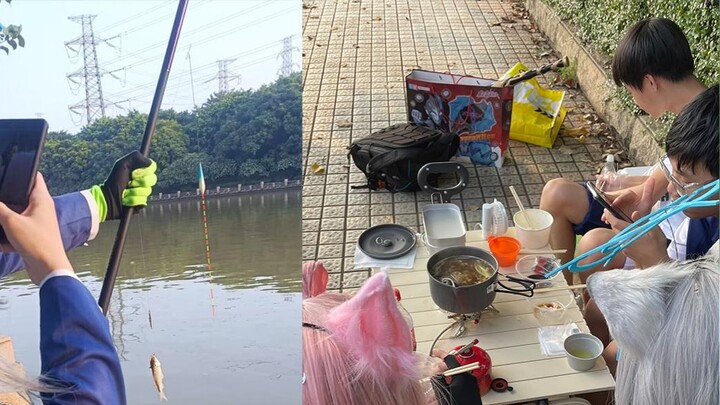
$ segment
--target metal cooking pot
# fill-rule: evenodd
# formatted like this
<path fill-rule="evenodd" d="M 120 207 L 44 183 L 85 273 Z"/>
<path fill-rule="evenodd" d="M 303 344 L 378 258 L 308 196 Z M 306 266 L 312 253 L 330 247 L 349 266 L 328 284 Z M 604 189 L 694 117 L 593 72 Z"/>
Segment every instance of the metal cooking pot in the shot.
<path fill-rule="evenodd" d="M 492 304 L 497 292 L 506 293 L 530 297 L 534 295 L 535 282 L 508 276 L 502 276 L 512 282 L 520 284 L 523 288 L 510 288 L 498 281 L 498 262 L 490 252 L 484 249 L 464 246 L 446 248 L 432 255 L 427 262 L 431 296 L 436 305 L 446 311 L 456 314 L 471 314 L 480 312 Z M 459 256 L 469 256 L 480 259 L 488 263 L 494 271 L 491 277 L 478 284 L 462 286 L 456 286 L 446 280 L 444 282 L 436 278 L 433 273 L 435 265 L 444 259 Z M 504 288 L 500 289 L 498 285 Z"/>

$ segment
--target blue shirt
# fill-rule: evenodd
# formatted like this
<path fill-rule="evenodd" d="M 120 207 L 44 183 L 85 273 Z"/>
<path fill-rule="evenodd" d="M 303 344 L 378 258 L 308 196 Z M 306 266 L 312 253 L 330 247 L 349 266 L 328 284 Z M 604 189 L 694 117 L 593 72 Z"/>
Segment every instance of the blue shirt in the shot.
<path fill-rule="evenodd" d="M 59 196 L 53 198 L 62 239 L 66 251 L 82 245 L 90 238 L 92 223 L 92 214 L 86 198 L 79 192 Z M 16 253 L 0 253 L 0 278 L 24 269 L 25 265 L 20 255 Z"/>
<path fill-rule="evenodd" d="M 42 395 L 44 405 L 89 404 L 107 405 L 126 404 L 125 387 L 119 357 L 115 349 L 107 320 L 93 297 L 86 287 L 77 278 L 66 276 L 59 276 L 48 279 L 40 289 L 40 328 L 41 374 L 64 387 L 68 387 L 66 392 Z"/>

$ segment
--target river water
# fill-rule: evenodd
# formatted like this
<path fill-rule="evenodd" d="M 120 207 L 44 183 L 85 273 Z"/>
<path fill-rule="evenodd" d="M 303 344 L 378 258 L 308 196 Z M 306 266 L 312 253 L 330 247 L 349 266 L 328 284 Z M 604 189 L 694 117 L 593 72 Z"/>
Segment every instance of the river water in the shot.
<path fill-rule="evenodd" d="M 152 204 L 133 218 L 108 316 L 124 371 L 129 404 L 157 404 L 159 400 L 149 369 L 149 357 L 155 352 L 163 366 L 168 404 L 300 404 L 301 356 L 300 324 L 301 282 L 301 207 L 299 190 L 209 198 L 207 208 L 212 276 L 207 271 L 200 200 L 182 200 Z M 0 312 L 0 335 L 12 336 L 17 358 L 32 376 L 39 372 L 39 317 L 37 289 L 22 273 L 0 281 L 0 296 L 9 302 Z M 98 297 L 118 223 L 101 224 L 100 235 L 86 246 L 69 253 L 76 271 L 94 295 Z M 211 305 L 211 291 L 214 297 L 215 314 Z"/>

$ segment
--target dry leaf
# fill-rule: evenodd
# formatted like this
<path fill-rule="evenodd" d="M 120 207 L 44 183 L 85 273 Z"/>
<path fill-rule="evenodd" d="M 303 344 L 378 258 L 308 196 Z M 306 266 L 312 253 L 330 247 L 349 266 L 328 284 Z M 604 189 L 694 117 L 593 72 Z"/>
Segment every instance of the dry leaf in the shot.
<path fill-rule="evenodd" d="M 574 128 L 563 128 L 563 134 L 569 136 L 576 137 L 584 136 L 588 134 L 588 128 L 584 126 L 580 127 Z"/>
<path fill-rule="evenodd" d="M 310 171 L 314 174 L 324 174 L 325 170 L 321 165 L 317 163 L 313 163 L 310 167 Z"/>
<path fill-rule="evenodd" d="M 354 125 L 353 124 L 351 121 L 345 121 L 337 124 L 338 127 L 341 128 L 350 128 Z"/>
<path fill-rule="evenodd" d="M 372 16 L 372 21 L 380 21 L 383 19 L 379 16 L 374 16 L 373 18 Z"/>

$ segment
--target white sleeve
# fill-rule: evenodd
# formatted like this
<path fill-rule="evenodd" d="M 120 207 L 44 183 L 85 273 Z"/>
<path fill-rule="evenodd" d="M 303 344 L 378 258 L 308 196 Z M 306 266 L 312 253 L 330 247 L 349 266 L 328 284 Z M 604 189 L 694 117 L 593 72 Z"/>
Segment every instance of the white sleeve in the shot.
<path fill-rule="evenodd" d="M 41 289 L 46 282 L 48 280 L 54 277 L 65 276 L 69 276 L 79 280 L 79 279 L 73 270 L 69 269 L 57 269 L 48 274 L 40 283 L 39 285 L 39 289 Z"/>
<path fill-rule="evenodd" d="M 668 257 L 674 260 L 681 261 L 686 260 L 687 243 L 690 219 L 691 218 L 687 218 L 681 222 L 674 231 L 673 236 L 667 250 Z"/>
<path fill-rule="evenodd" d="M 91 216 L 91 226 L 88 241 L 93 240 L 97 235 L 99 231 L 99 211 L 96 203 L 88 189 L 80 192 L 86 199 Z"/>

